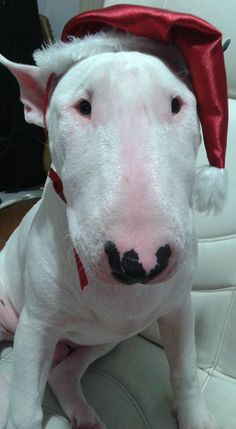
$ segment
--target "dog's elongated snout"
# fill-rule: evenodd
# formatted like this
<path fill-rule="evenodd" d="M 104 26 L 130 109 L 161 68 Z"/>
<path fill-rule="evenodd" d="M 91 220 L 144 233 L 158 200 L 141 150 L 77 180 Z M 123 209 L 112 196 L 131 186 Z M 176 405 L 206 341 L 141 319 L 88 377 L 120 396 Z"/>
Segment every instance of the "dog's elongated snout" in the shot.
<path fill-rule="evenodd" d="M 147 283 L 154 279 L 165 271 L 168 266 L 170 258 L 172 253 L 170 244 L 166 244 L 158 248 L 156 252 L 156 263 L 154 267 L 147 272 L 144 268 L 142 262 L 139 257 L 138 253 L 133 249 L 127 251 L 121 256 L 114 242 L 109 241 L 105 243 L 104 249 L 107 256 L 112 276 L 117 280 L 122 283 L 130 284 L 139 283 Z"/>

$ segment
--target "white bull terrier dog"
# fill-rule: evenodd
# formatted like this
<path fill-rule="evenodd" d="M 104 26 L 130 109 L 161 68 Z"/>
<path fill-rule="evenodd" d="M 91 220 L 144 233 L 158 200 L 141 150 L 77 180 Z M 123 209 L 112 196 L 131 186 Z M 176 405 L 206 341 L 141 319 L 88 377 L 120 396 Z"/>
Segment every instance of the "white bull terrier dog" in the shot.
<path fill-rule="evenodd" d="M 42 425 L 42 399 L 47 379 L 74 428 L 105 429 L 105 425 L 86 401 L 79 384 L 82 375 L 93 361 L 107 353 L 121 341 L 136 334 L 158 319 L 161 333 L 168 358 L 179 429 L 220 429 L 201 396 L 197 374 L 193 316 L 190 293 L 196 266 L 197 244 L 194 228 L 192 204 L 193 189 L 196 173 L 196 158 L 200 141 L 199 123 L 195 97 L 183 73 L 167 63 L 166 58 L 174 50 L 139 37 L 112 30 L 65 43 L 60 42 L 35 53 L 36 66 L 16 64 L 1 56 L 0 61 L 18 78 L 26 121 L 42 126 L 46 120 L 53 165 L 41 199 L 28 213 L 8 241 L 0 255 L 0 340 L 14 339 L 14 354 L 8 411 L 1 409 L 2 429 L 40 429 Z M 46 84 L 51 74 L 51 86 L 48 90 L 46 119 L 42 108 Z"/>

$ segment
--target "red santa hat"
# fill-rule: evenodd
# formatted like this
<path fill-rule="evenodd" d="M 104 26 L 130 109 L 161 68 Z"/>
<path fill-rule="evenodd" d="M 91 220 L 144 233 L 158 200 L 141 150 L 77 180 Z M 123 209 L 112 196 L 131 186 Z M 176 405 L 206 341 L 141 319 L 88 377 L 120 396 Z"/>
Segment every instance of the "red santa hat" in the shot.
<path fill-rule="evenodd" d="M 209 23 L 193 15 L 173 12 L 161 9 L 132 5 L 117 5 L 102 9 L 89 11 L 74 17 L 65 25 L 61 39 L 65 42 L 69 42 L 69 36 L 81 37 L 98 32 L 108 26 L 139 36 L 146 37 L 158 42 L 172 43 L 178 47 L 186 63 L 197 101 L 198 112 L 201 123 L 205 146 L 209 165 L 199 168 L 196 178 L 194 193 L 195 206 L 200 211 L 210 211 L 219 212 L 222 208 L 226 194 L 227 183 L 225 169 L 225 157 L 227 137 L 228 111 L 227 85 L 222 44 L 222 34 Z"/>

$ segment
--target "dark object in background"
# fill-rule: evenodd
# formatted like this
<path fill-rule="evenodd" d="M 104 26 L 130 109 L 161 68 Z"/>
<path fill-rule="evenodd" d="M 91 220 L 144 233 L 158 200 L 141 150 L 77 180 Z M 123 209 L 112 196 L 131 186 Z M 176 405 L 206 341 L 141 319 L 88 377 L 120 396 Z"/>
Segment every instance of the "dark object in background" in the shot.
<path fill-rule="evenodd" d="M 45 138 L 44 131 L 40 128 L 26 123 L 24 119 L 23 107 L 19 99 L 19 89 L 16 80 L 6 68 L 0 65 L 0 190 L 16 191 L 22 188 L 30 187 L 38 185 L 44 182 L 45 178 L 45 173 L 43 165 L 43 155 Z M 33 64 L 32 57 L 32 53 L 36 48 L 40 47 L 43 41 L 40 27 L 37 3 L 37 0 L 24 0 L 23 3 L 18 0 L 0 0 L 0 52 L 10 60 L 23 63 Z"/>
<path fill-rule="evenodd" d="M 14 204 L 4 208 L 0 210 L 0 251 L 3 247 L 10 236 L 19 224 L 24 216 L 39 199 L 37 198 L 33 198 L 26 200 L 20 201 Z"/>

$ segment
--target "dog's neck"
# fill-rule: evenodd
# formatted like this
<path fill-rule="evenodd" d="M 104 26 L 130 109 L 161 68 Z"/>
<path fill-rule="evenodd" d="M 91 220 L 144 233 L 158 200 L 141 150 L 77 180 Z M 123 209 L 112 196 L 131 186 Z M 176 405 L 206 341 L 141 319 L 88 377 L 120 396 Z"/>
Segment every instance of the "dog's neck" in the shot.
<path fill-rule="evenodd" d="M 44 125 L 45 133 L 47 134 L 46 114 L 48 105 L 49 99 L 57 83 L 59 78 L 57 78 L 55 74 L 51 74 L 48 79 L 44 95 L 43 104 L 43 111 Z M 51 166 L 48 173 L 48 177 L 51 179 L 54 189 L 58 195 L 64 202 L 66 205 L 67 201 L 64 194 L 62 181 L 57 173 L 53 167 Z M 73 250 L 74 256 L 80 281 L 80 285 L 82 290 L 88 285 L 88 281 L 86 273 L 84 267 L 78 254 L 75 248 Z"/>
<path fill-rule="evenodd" d="M 49 170 L 48 177 L 51 179 L 54 189 L 58 195 L 64 202 L 66 205 L 67 201 L 63 191 L 63 184 L 60 178 L 52 166 Z M 86 273 L 84 267 L 78 254 L 74 247 L 73 251 L 76 264 L 78 273 L 79 274 L 80 284 L 82 290 L 88 285 L 88 281 Z"/>

